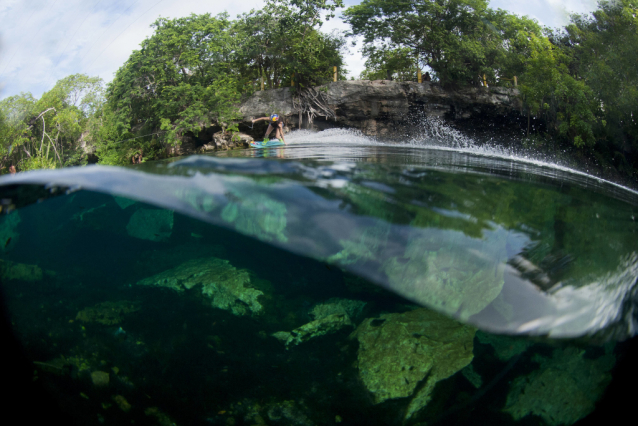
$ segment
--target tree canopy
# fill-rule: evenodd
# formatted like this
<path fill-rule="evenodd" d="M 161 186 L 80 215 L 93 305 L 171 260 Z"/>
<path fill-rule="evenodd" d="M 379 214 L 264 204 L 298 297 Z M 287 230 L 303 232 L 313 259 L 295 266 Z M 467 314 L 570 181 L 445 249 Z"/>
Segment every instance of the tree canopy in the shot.
<path fill-rule="evenodd" d="M 403 71 L 408 63 L 414 68 L 430 68 L 441 83 L 448 85 L 478 84 L 484 74 L 493 80 L 499 76 L 513 76 L 522 70 L 520 55 L 526 48 L 525 38 L 532 34 L 541 34 L 541 28 L 534 20 L 519 17 L 500 10 L 495 11 L 488 8 L 488 0 L 418 0 L 409 2 L 404 0 L 364 0 L 358 5 L 348 8 L 344 13 L 345 20 L 351 25 L 351 35 L 362 36 L 364 41 L 363 54 L 368 58 L 367 69 L 382 68 L 383 59 L 393 57 L 395 62 L 385 61 L 388 66 L 395 65 L 397 69 L 388 69 L 391 73 Z"/>

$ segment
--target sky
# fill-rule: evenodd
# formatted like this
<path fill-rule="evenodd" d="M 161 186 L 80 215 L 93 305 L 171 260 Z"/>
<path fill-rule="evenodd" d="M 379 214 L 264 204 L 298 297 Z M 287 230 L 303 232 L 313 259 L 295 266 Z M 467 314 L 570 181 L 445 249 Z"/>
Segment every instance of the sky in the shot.
<path fill-rule="evenodd" d="M 239 2 L 210 0 L 0 0 L 0 99 L 24 92 L 30 92 L 36 97 L 53 87 L 56 81 L 68 75 L 79 73 L 100 77 L 107 82 L 112 80 L 114 74 L 143 40 L 153 34 L 149 25 L 159 17 L 176 18 L 194 14 L 210 13 L 214 15 L 226 11 L 232 16 L 263 7 L 263 0 L 243 0 Z M 587 13 L 595 9 L 596 0 L 492 0 L 489 7 L 504 9 L 516 14 L 529 16 L 548 26 L 561 26 L 568 22 L 570 12 Z M 364 67 L 364 60 L 356 48 L 350 48 L 350 53 L 346 55 L 346 67 L 356 79 Z M 347 26 L 340 19 L 336 18 L 323 25 L 322 29 L 327 32 L 334 30 L 346 30 Z M 346 5 L 358 4 L 359 0 L 345 0 Z"/>

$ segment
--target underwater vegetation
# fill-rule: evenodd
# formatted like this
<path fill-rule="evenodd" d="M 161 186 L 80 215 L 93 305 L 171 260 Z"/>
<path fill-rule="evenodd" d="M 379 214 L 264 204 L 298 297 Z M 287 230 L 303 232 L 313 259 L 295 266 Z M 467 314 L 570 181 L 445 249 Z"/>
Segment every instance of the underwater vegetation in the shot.
<path fill-rule="evenodd" d="M 0 280 L 11 329 L 30 361 L 27 367 L 29 385 L 47 394 L 71 424 L 200 425 L 364 425 L 511 424 L 565 426 L 596 418 L 601 403 L 620 377 L 626 339 L 632 334 L 632 305 L 638 261 L 632 203 L 574 187 L 501 179 L 481 174 L 459 175 L 405 168 L 384 170 L 381 178 L 365 165 L 353 167 L 272 163 L 279 170 L 267 177 L 240 170 L 243 162 L 230 163 L 221 174 L 205 168 L 182 173 L 183 163 L 163 169 L 177 178 L 121 173 L 108 178 L 137 179 L 136 185 L 122 186 L 161 201 L 153 204 L 105 191 L 28 188 L 18 197 L 15 186 L 0 187 L 8 214 L 0 215 L 0 236 L 6 238 L 0 261 Z M 101 180 L 98 167 L 86 182 Z"/>

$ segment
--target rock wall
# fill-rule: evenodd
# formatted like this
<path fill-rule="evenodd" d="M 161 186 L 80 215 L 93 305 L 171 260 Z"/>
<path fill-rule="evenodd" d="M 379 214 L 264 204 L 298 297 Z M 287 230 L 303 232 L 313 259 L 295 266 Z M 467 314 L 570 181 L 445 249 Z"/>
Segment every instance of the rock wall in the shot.
<path fill-rule="evenodd" d="M 457 128 L 475 136 L 485 133 L 493 134 L 497 127 L 500 132 L 519 128 L 521 102 L 516 89 L 497 87 L 472 87 L 456 89 L 444 89 L 436 83 L 397 82 L 386 80 L 358 80 L 336 82 L 314 88 L 336 115 L 336 119 L 318 116 L 311 120 L 305 113 L 301 113 L 298 103 L 294 101 L 294 90 L 290 87 L 256 92 L 241 104 L 240 109 L 243 118 L 239 125 L 240 134 L 236 140 L 230 140 L 230 134 L 223 134 L 220 127 L 203 128 L 198 136 L 186 135 L 182 138 L 182 144 L 175 148 L 171 155 L 185 155 L 225 149 L 246 148 L 251 140 L 262 140 L 268 124 L 264 121 L 252 125 L 252 119 L 268 116 L 275 112 L 284 117 L 286 132 L 300 128 L 304 129 L 323 130 L 331 128 L 350 128 L 360 130 L 363 134 L 390 140 L 404 138 L 420 131 L 421 127 L 414 125 L 426 118 L 437 118 L 452 124 Z"/>
<path fill-rule="evenodd" d="M 453 122 L 459 127 L 474 129 L 506 125 L 510 125 L 520 117 L 521 104 L 516 89 L 497 87 L 490 88 L 476 87 L 445 90 L 435 83 L 398 82 L 385 80 L 369 81 L 364 79 L 355 81 L 340 81 L 317 87 L 317 91 L 324 93 L 329 106 L 336 114 L 336 120 L 317 117 L 310 124 L 307 115 L 300 116 L 300 112 L 293 102 L 293 91 L 289 88 L 285 88 L 256 92 L 240 106 L 240 111 L 244 117 L 239 130 L 254 137 L 262 137 L 266 122 L 260 122 L 251 128 L 250 120 L 277 112 L 285 117 L 288 128 L 312 128 L 316 130 L 338 127 L 353 128 L 361 131 L 366 135 L 387 138 L 402 137 L 411 132 L 415 122 L 426 117 L 434 117 Z"/>

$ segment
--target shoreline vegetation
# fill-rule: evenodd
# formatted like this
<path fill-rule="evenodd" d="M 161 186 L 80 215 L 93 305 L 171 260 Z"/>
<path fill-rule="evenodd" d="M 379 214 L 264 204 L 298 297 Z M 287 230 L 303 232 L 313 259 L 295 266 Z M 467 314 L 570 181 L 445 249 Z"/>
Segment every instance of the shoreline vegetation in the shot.
<path fill-rule="evenodd" d="M 231 18 L 227 13 L 196 15 L 175 19 L 160 18 L 152 25 L 154 31 L 118 70 L 112 82 L 105 85 L 101 78 L 78 74 L 63 78 L 38 99 L 26 92 L 0 100 L 0 174 L 9 173 L 12 166 L 21 171 L 88 164 L 91 151 L 100 164 L 121 165 L 166 158 L 186 135 L 195 135 L 213 125 L 232 135 L 236 133 L 241 116 L 237 106 L 257 90 L 294 86 L 295 95 L 301 98 L 307 89 L 333 80 L 333 66 L 338 68 L 337 80 L 345 80 L 344 52 L 356 36 L 367 62 L 361 80 L 416 81 L 418 71 L 429 72 L 433 82 L 446 89 L 479 86 L 518 87 L 526 124 L 519 142 L 523 147 L 560 152 L 570 151 L 614 175 L 635 181 L 638 176 L 638 84 L 638 0 L 601 1 L 593 14 L 571 16 L 570 23 L 563 28 L 543 28 L 535 20 L 490 8 L 487 0 L 365 0 L 344 10 L 343 18 L 350 26 L 350 32 L 325 34 L 319 30 L 324 19 L 334 18 L 335 8 L 344 6 L 342 0 L 266 0 L 263 8 Z"/>

